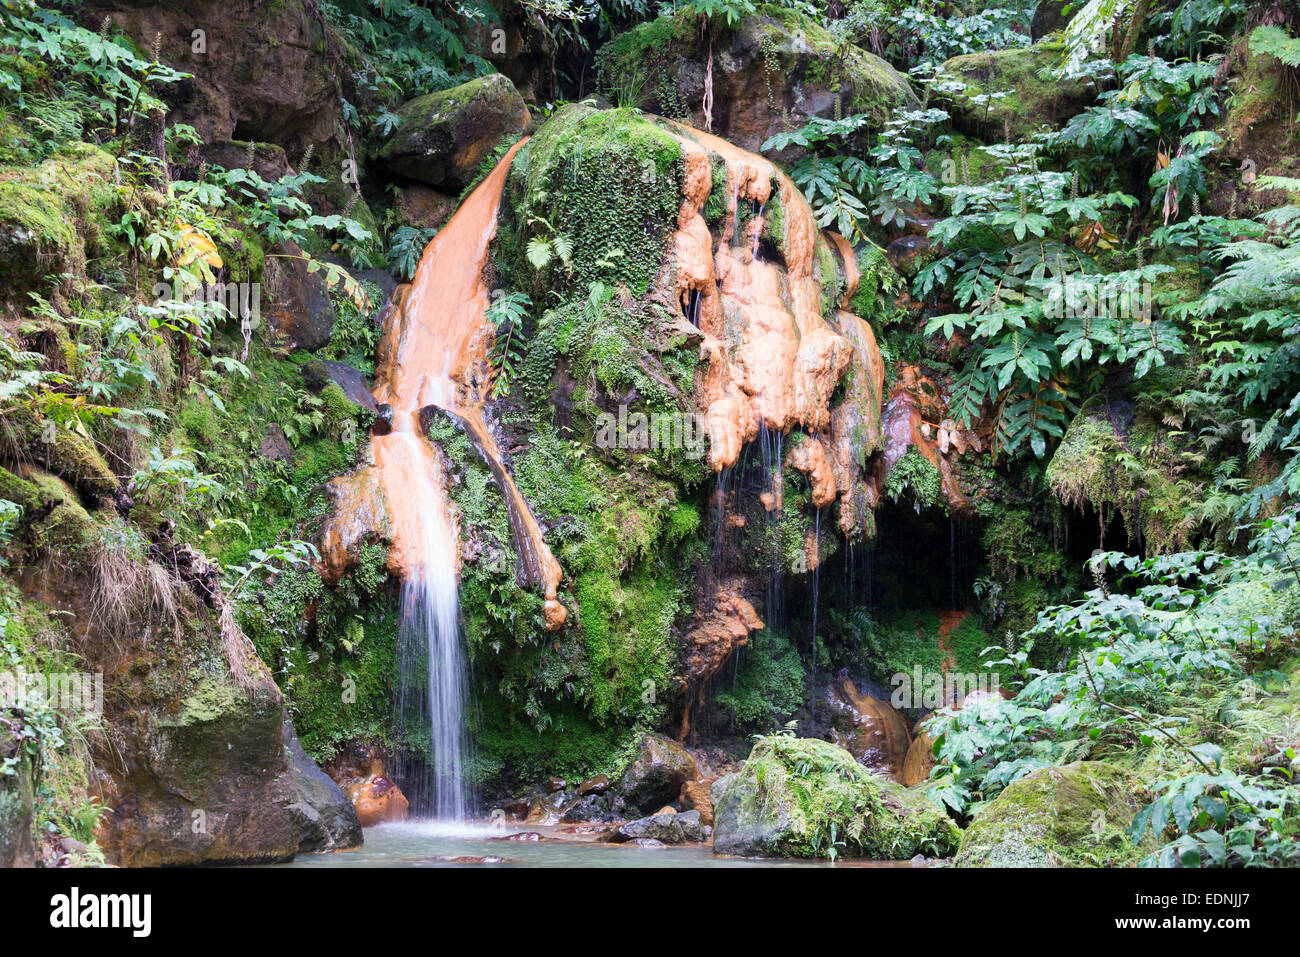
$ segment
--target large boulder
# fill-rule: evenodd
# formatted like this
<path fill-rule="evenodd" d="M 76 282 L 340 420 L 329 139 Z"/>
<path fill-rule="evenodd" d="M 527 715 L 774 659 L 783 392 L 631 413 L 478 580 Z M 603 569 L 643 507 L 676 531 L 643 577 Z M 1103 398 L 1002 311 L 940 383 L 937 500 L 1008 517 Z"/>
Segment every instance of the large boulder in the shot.
<path fill-rule="evenodd" d="M 305 752 L 287 715 L 283 727 L 285 749 L 289 759 L 293 793 L 289 807 L 299 831 L 299 852 L 314 852 L 357 848 L 363 843 L 362 826 L 352 802 L 339 786 L 314 763 Z"/>
<path fill-rule="evenodd" d="M 628 822 L 615 829 L 606 839 L 614 844 L 640 840 L 656 840 L 666 844 L 699 843 L 705 839 L 700 812 L 693 810 L 681 813 L 663 813 Z"/>
<path fill-rule="evenodd" d="M 941 105 L 950 113 L 953 125 L 959 131 L 989 142 L 1001 142 L 1009 135 L 1012 141 L 1020 141 L 1042 128 L 1058 129 L 1093 102 L 1096 95 L 1095 87 L 1077 79 L 1042 79 L 1040 72 L 1058 66 L 1064 53 L 1059 43 L 1047 41 L 1025 48 L 1015 48 L 962 55 L 947 61 L 943 67 L 944 72 L 965 84 L 963 90 L 945 95 Z"/>
<path fill-rule="evenodd" d="M 161 534 L 149 548 L 157 563 L 104 542 L 102 529 L 109 520 L 100 513 L 77 545 L 66 548 L 70 559 L 36 579 L 21 580 L 27 598 L 45 604 L 68 624 L 70 650 L 78 654 L 87 672 L 104 674 L 102 733 L 88 738 L 106 813 L 95 836 L 108 862 L 123 866 L 157 866 L 266 863 L 289 860 L 302 849 L 351 845 L 349 822 L 333 790 L 309 780 L 311 763 L 286 737 L 285 702 L 270 673 L 235 623 L 221 591 L 217 569 L 189 546 L 177 546 Z M 93 550 L 93 563 L 76 559 Z"/>
<path fill-rule="evenodd" d="M 1089 865 L 1120 866 L 1133 863 L 1142 852 L 1129 841 L 1126 830 L 1145 801 L 1143 784 L 1129 772 L 1115 765 L 1084 760 L 1066 766 L 1042 768 L 1010 784 L 1000 795 L 978 812 L 963 834 L 955 865 L 963 867 L 1033 867 Z"/>
<path fill-rule="evenodd" d="M 269 346 L 291 350 L 316 351 L 329 343 L 336 319 L 336 311 L 322 271 L 310 272 L 302 250 L 291 242 L 266 258 L 262 284 L 262 316 Z"/>
<path fill-rule="evenodd" d="M 699 774 L 695 759 L 678 743 L 661 735 L 645 734 L 636 756 L 617 784 L 617 792 L 628 808 L 644 813 L 652 813 L 677 798 L 684 783 L 698 778 Z"/>
<path fill-rule="evenodd" d="M 78 15 L 91 29 L 104 29 L 105 20 L 128 35 L 142 51 L 157 48 L 160 61 L 193 76 L 180 83 L 161 86 L 160 91 L 173 108 L 168 120 L 192 124 L 204 141 L 253 140 L 277 143 L 296 159 L 311 145 L 321 145 L 335 138 L 342 102 L 340 78 L 351 71 L 341 62 L 350 51 L 342 36 L 329 27 L 312 0 L 282 0 L 276 3 L 230 2 L 226 0 L 191 0 L 183 5 L 152 0 L 90 0 L 79 5 Z"/>
<path fill-rule="evenodd" d="M 713 847 L 715 854 L 773 857 L 825 857 L 833 855 L 898 860 L 921 854 L 938 857 L 951 853 L 958 845 L 961 831 L 930 800 L 864 768 L 846 751 L 826 741 L 777 735 L 759 740 L 739 772 L 715 782 Z"/>
<path fill-rule="evenodd" d="M 377 158 L 396 174 L 456 193 L 473 181 L 483 161 L 505 137 L 521 135 L 531 122 L 527 106 L 510 81 L 503 74 L 489 74 L 447 90 L 424 95 L 404 103 L 396 112 L 401 122 L 376 153 Z"/>
<path fill-rule="evenodd" d="M 869 113 L 878 129 L 895 108 L 917 108 L 920 104 L 906 79 L 883 60 L 855 46 L 839 43 L 817 22 L 791 10 L 765 6 L 732 29 L 716 24 L 702 32 L 697 15 L 687 8 L 636 27 L 613 40 L 598 53 L 601 88 L 619 105 L 639 106 L 667 116 L 684 118 L 698 128 L 710 130 L 744 148 L 755 152 L 771 135 L 801 126 L 810 117 Z M 706 117 L 703 105 L 712 49 L 712 113 Z M 794 151 L 773 154 L 782 161 L 790 161 Z"/>

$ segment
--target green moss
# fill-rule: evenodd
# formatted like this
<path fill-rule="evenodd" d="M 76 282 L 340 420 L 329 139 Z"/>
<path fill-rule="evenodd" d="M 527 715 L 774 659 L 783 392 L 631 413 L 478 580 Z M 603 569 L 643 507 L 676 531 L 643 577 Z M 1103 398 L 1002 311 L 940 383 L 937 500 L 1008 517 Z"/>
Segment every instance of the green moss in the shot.
<path fill-rule="evenodd" d="M 1087 401 L 1067 430 L 1048 467 L 1045 478 L 1056 497 L 1069 508 L 1095 508 L 1104 526 L 1115 515 L 1120 516 L 1130 537 L 1139 541 L 1151 553 L 1168 553 L 1188 547 L 1198 524 L 1193 505 L 1203 497 L 1205 486 L 1192 474 L 1187 474 L 1179 455 L 1183 448 L 1158 418 L 1158 403 L 1141 403 L 1138 415 L 1125 436 L 1119 435 L 1108 417 L 1102 397 Z M 1158 380 L 1142 383 L 1148 390 L 1160 388 Z"/>
<path fill-rule="evenodd" d="M 1145 787 L 1126 770 L 1114 765 L 1090 761 L 1040 769 L 1010 784 L 998 797 L 978 813 L 962 835 L 961 848 L 954 862 L 962 867 L 1121 866 L 1134 864 L 1143 852 L 1129 841 L 1126 830 L 1142 802 Z"/>
<path fill-rule="evenodd" d="M 643 295 L 660 269 L 665 243 L 680 207 L 682 168 L 680 145 L 671 135 L 635 110 L 596 111 L 583 105 L 570 105 L 557 112 L 518 154 L 509 179 L 508 217 L 500 232 L 496 254 L 506 284 L 533 293 L 534 301 L 548 301 L 550 291 L 583 296 L 592 282 L 622 284 L 635 296 Z M 573 249 L 568 265 L 557 254 L 546 268 L 537 270 L 527 260 L 526 247 L 530 241 L 554 242 L 561 235 Z"/>
<path fill-rule="evenodd" d="M 825 89 L 843 97 L 843 113 L 868 113 L 879 128 L 891 111 L 899 107 L 915 107 L 919 104 L 907 83 L 888 63 L 853 45 L 839 41 L 814 18 L 786 6 L 762 5 L 737 28 L 738 38 L 718 20 L 712 28 L 715 41 L 738 59 L 758 47 L 760 52 L 748 68 L 765 71 L 772 88 Z M 634 104 L 670 117 L 687 113 L 680 80 L 688 63 L 702 63 L 708 51 L 697 10 L 689 6 L 623 32 L 597 52 L 597 87 L 617 99 L 630 92 Z M 778 114 L 786 104 L 771 101 L 766 106 Z"/>
<path fill-rule="evenodd" d="M 36 167 L 0 167 L 0 264 L 4 265 L 10 281 L 9 296 L 38 287 L 47 274 L 82 271 L 88 257 L 103 252 L 104 224 L 115 221 L 122 201 L 113 183 L 114 159 L 109 154 L 90 145 L 78 144 L 59 152 Z M 15 297 L 25 306 L 24 297 Z"/>
<path fill-rule="evenodd" d="M 913 793 L 865 769 L 846 751 L 825 741 L 777 735 L 760 739 L 715 806 L 714 852 L 796 857 L 849 856 L 893 860 L 910 858 L 918 853 L 944 857 L 956 848 L 961 831 L 934 805 L 918 793 Z"/>
<path fill-rule="evenodd" d="M 1001 141 L 1008 132 L 1012 142 L 1022 142 L 1042 126 L 1057 127 L 1092 102 L 1094 95 L 1081 80 L 1043 79 L 1041 74 L 1057 65 L 1062 57 L 1062 45 L 1057 40 L 1044 40 L 1027 47 L 968 54 L 953 58 L 944 64 L 944 71 L 965 83 L 965 89 L 951 96 L 948 106 L 959 129 L 978 134 L 992 141 Z"/>
<path fill-rule="evenodd" d="M 871 323 L 878 336 L 884 327 L 900 318 L 902 311 L 897 302 L 899 294 L 905 287 L 905 282 L 890 262 L 882 249 L 867 240 L 856 256 L 860 274 L 860 282 L 849 304 L 849 310 L 860 318 Z"/>

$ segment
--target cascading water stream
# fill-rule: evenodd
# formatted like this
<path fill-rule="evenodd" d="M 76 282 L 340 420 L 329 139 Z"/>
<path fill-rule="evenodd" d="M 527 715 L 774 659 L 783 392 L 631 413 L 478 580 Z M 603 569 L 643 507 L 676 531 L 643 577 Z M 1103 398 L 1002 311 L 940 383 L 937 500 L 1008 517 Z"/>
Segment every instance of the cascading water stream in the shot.
<path fill-rule="evenodd" d="M 464 717 L 467 694 L 466 670 L 459 632 L 458 582 L 456 572 L 456 539 L 445 507 L 446 493 L 429 445 L 416 433 L 410 413 L 395 413 L 393 431 L 375 442 L 388 497 L 402 496 L 416 512 L 415 535 L 408 534 L 403 543 L 407 564 L 400 595 L 398 716 L 402 722 L 427 716 L 432 757 L 428 783 L 431 790 L 431 811 L 440 819 L 460 821 L 466 818 L 468 804 L 464 782 Z"/>
<path fill-rule="evenodd" d="M 493 331 L 485 316 L 489 294 L 482 278 L 509 167 L 521 140 L 474 191 L 424 251 L 411 286 L 393 299 L 400 306 L 380 345 L 375 398 L 394 407 L 391 431 L 373 438 L 374 459 L 392 527 L 390 561 L 402 574 L 398 719 L 410 731 L 410 721 L 427 717 L 429 731 L 428 808 L 439 819 L 463 821 L 469 808 L 465 779 L 467 676 L 459 629 L 458 537 L 438 457 L 420 429 L 421 411 L 431 406 L 442 409 L 469 432 L 495 474 L 506 499 L 526 580 L 545 589 L 547 628 L 560 627 L 567 613 L 555 596 L 561 571 L 543 540 L 540 529 L 505 468 L 479 411 L 490 378 L 486 358 Z"/>

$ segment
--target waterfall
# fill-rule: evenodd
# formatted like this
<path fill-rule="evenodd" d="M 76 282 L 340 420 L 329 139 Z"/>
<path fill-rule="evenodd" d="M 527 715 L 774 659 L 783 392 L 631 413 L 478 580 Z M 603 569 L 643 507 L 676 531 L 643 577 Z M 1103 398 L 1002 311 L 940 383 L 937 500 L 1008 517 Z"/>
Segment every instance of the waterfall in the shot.
<path fill-rule="evenodd" d="M 441 819 L 464 821 L 469 807 L 465 777 L 467 674 L 459 627 L 458 577 L 459 539 L 438 454 L 420 429 L 421 411 L 431 405 L 443 410 L 470 433 L 493 471 L 509 506 L 517 547 L 525 565 L 524 578 L 546 591 L 546 627 L 560 627 L 567 613 L 555 594 L 561 571 L 542 538 L 541 530 L 513 484 L 479 411 L 490 381 L 484 367 L 493 329 L 485 317 L 489 293 L 482 278 L 510 163 L 523 141 L 512 148 L 425 249 L 411 285 L 393 297 L 400 307 L 380 343 L 375 398 L 394 407 L 391 432 L 373 438 L 374 460 L 393 530 L 389 564 L 402 570 L 399 635 L 399 674 L 395 693 L 398 724 L 410 741 L 419 740 L 427 720 L 429 757 L 425 779 L 404 782 L 428 794 L 419 803 Z"/>

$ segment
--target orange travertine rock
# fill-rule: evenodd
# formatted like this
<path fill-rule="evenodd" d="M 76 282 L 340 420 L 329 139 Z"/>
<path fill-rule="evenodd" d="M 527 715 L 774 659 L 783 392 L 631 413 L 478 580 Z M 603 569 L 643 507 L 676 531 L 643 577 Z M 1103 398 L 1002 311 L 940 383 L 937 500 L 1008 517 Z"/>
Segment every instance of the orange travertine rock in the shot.
<path fill-rule="evenodd" d="M 951 458 L 954 452 L 959 453 L 968 448 L 981 449 L 982 443 L 974 432 L 957 430 L 947 415 L 946 403 L 934 382 L 914 365 L 905 365 L 900 368 L 882 417 L 884 440 L 883 462 L 886 473 L 903 455 L 909 446 L 915 446 L 939 471 L 945 496 L 952 511 L 967 511 L 971 504 L 956 478 Z"/>
<path fill-rule="evenodd" d="M 696 690 L 696 696 L 685 707 L 679 740 L 684 740 L 689 731 L 692 705 L 703 705 L 703 695 L 709 681 L 736 649 L 747 644 L 751 633 L 766 627 L 753 606 L 739 591 L 744 581 L 738 580 L 717 583 L 707 601 L 686 631 L 685 671 L 689 685 Z"/>
<path fill-rule="evenodd" d="M 387 524 L 386 504 L 382 495 L 376 494 L 378 487 L 376 476 L 372 467 L 336 477 L 328 483 L 327 490 L 334 502 L 333 515 L 322 536 L 320 552 L 322 576 L 329 585 L 336 585 L 355 561 L 356 547 L 373 534 L 381 533 Z"/>
<path fill-rule="evenodd" d="M 804 474 L 811 486 L 813 506 L 821 508 L 834 502 L 837 496 L 838 490 L 830 459 L 822 443 L 815 438 L 805 437 L 787 456 L 788 464 Z"/>
<path fill-rule="evenodd" d="M 696 405 L 705 416 L 710 436 L 709 462 L 715 472 L 736 464 L 743 446 L 757 437 L 759 426 L 784 433 L 797 426 L 809 432 L 824 432 L 831 426 L 830 398 L 851 360 L 854 347 L 821 316 L 821 282 L 815 277 L 814 260 L 820 235 L 807 202 L 784 174 L 768 161 L 712 135 L 678 124 L 671 124 L 684 155 L 683 200 L 674 241 L 678 298 L 685 304 L 694 303 L 692 318 L 702 332 L 701 359 L 708 362 L 697 388 Z M 757 258 L 764 209 L 776 187 L 783 214 L 783 266 Z M 727 212 L 716 247 L 703 219 L 703 209 L 711 188 L 713 155 L 723 162 L 726 170 Z M 743 241 L 734 244 L 739 203 L 750 203 L 759 211 L 748 223 Z"/>

